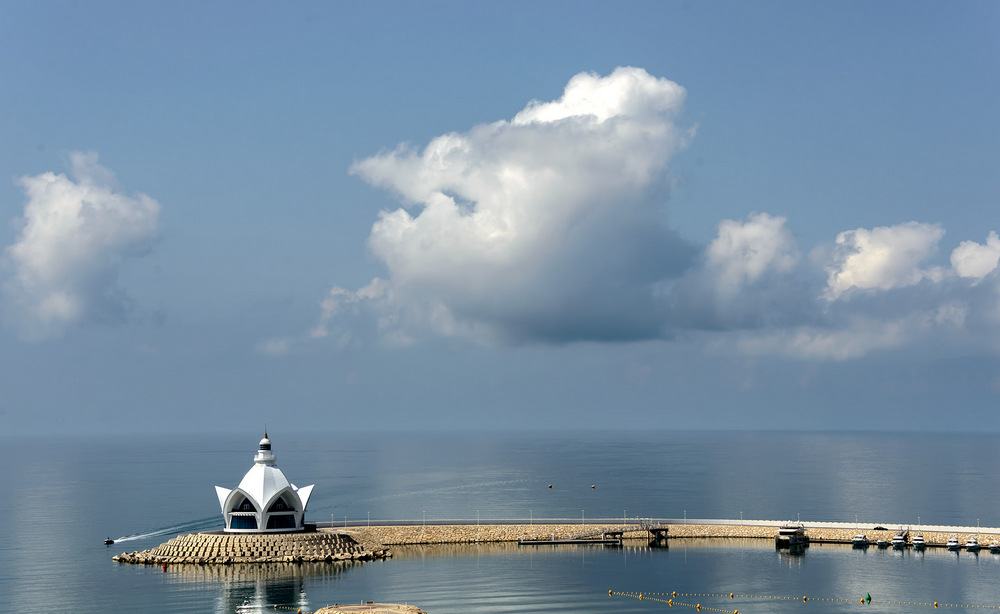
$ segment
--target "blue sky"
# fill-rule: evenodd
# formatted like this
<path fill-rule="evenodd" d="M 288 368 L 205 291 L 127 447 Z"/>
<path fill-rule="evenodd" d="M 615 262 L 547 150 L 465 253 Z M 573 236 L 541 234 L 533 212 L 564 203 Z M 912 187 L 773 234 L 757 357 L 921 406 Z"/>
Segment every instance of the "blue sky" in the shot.
<path fill-rule="evenodd" d="M 214 3 L 6 2 L 0 10 L 0 307 L 0 429 L 9 434 L 252 429 L 265 421 L 284 430 L 539 428 L 727 428 L 997 430 L 1000 389 L 1000 220 L 996 206 L 1000 189 L 1000 6 L 990 2 L 636 2 Z"/>

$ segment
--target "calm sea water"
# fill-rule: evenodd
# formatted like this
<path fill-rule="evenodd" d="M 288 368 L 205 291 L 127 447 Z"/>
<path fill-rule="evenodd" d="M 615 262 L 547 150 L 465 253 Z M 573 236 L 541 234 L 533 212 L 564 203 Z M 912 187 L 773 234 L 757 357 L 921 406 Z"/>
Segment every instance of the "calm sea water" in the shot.
<path fill-rule="evenodd" d="M 313 610 L 328 604 L 371 600 L 413 603 L 434 614 L 516 612 L 644 613 L 667 607 L 663 603 L 608 595 L 608 591 L 697 593 L 677 601 L 746 612 L 858 612 L 859 604 L 815 599 L 856 599 L 868 593 L 877 601 L 1000 606 L 1000 555 L 929 551 L 923 554 L 814 545 L 802 556 L 781 555 L 766 541 L 672 541 L 669 549 L 649 549 L 639 542 L 618 550 L 589 547 L 532 548 L 503 545 L 398 548 L 390 561 L 337 565 L 160 568 L 118 565 L 110 560 L 115 553 L 153 547 L 180 533 L 222 527 L 213 485 L 234 487 L 251 464 L 259 435 L 167 437 L 5 441 L 0 549 L 0 612 L 262 612 L 276 605 Z M 559 434 L 462 433 L 401 435 L 341 433 L 296 435 L 271 432 L 279 467 L 298 485 L 316 484 L 307 519 L 321 521 L 555 518 L 733 518 L 874 523 L 1000 526 L 1000 453 L 990 437 L 965 435 L 611 432 Z M 911 611 L 924 607 L 873 603 L 884 611 Z M 757 598 L 727 599 L 729 594 L 792 597 L 784 601 Z M 108 549 L 102 542 L 108 535 L 119 541 Z"/>

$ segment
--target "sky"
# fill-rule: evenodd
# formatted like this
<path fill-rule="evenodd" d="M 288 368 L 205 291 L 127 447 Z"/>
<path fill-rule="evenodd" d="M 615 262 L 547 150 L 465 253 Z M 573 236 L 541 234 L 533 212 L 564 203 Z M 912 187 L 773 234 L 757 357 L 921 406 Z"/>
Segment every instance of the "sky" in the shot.
<path fill-rule="evenodd" d="M 1000 395 L 1000 4 L 993 2 L 355 2 L 130 3 L 0 2 L 0 431 L 5 436 L 253 431 L 324 431 L 531 429 L 739 429 L 998 432 Z"/>

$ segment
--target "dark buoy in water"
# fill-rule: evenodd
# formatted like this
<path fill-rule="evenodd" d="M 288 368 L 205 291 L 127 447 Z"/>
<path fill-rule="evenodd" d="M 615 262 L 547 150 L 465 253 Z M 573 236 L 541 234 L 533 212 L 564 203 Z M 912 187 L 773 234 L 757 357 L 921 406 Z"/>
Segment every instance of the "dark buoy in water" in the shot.
<path fill-rule="evenodd" d="M 548 487 L 550 489 L 552 488 L 552 484 L 549 484 Z"/>
<path fill-rule="evenodd" d="M 105 545 L 110 545 L 114 544 L 114 540 L 109 537 L 104 541 Z"/>
<path fill-rule="evenodd" d="M 590 485 L 592 486 L 589 488 L 594 489 L 597 487 L 595 485 Z"/>

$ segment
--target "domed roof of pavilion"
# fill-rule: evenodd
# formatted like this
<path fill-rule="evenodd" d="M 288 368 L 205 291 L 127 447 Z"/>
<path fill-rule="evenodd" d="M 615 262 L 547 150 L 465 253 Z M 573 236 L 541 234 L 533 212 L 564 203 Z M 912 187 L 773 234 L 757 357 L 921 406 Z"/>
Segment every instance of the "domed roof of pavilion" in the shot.
<path fill-rule="evenodd" d="M 227 489 L 216 485 L 217 494 L 226 523 L 226 532 L 258 532 L 299 531 L 303 529 L 304 513 L 314 485 L 300 488 L 289 482 L 276 464 L 276 458 L 271 449 L 271 443 L 266 432 L 260 441 L 253 465 L 245 475 L 236 489 Z"/>

